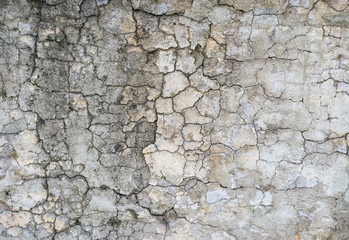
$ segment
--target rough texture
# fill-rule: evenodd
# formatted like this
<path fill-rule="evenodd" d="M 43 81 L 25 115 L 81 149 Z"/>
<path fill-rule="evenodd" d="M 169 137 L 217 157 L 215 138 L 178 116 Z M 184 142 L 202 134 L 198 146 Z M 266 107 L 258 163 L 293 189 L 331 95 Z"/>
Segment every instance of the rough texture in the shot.
<path fill-rule="evenodd" d="M 198 240 L 250 239 L 301 240 L 347 240 L 349 235 L 349 155 L 349 13 L 348 0 L 86 0 L 0 0 L 0 240 L 23 239 L 83 240 L 87 239 Z"/>

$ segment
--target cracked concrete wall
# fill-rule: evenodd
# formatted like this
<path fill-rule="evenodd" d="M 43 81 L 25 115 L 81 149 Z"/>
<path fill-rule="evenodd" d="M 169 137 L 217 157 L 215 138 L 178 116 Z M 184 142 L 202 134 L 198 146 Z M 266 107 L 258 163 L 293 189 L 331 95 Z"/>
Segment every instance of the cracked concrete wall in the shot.
<path fill-rule="evenodd" d="M 0 239 L 63 239 L 85 239 L 200 240 L 205 239 L 345 240 L 349 239 L 349 159 L 348 154 L 349 130 L 349 0 L 83 0 L 0 0 Z"/>

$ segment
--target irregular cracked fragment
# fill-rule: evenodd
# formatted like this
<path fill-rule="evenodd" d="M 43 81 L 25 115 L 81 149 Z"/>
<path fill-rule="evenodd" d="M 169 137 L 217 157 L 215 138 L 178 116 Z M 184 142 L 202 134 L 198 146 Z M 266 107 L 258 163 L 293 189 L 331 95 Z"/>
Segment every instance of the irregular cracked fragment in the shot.
<path fill-rule="evenodd" d="M 184 156 L 183 156 L 178 153 L 170 153 L 166 151 L 158 152 L 150 153 L 144 152 L 145 156 L 145 160 L 151 171 L 152 177 L 157 178 L 164 178 L 173 184 L 178 185 L 183 181 L 183 173 L 186 160 Z"/>
<path fill-rule="evenodd" d="M 163 93 L 162 92 L 163 97 L 173 97 L 183 90 L 188 86 L 189 86 L 189 82 L 187 78 L 183 73 L 179 71 L 174 71 L 176 72 L 169 73 L 164 76 L 164 80 Z"/>
<path fill-rule="evenodd" d="M 31 219 L 31 215 L 29 212 L 21 211 L 19 212 L 12 212 L 14 213 L 8 212 L 3 212 L 0 217 L 0 222 L 3 227 L 8 228 L 14 226 L 16 226 L 24 228 L 29 224 Z"/>
<path fill-rule="evenodd" d="M 191 1 L 187 0 L 182 1 L 176 0 L 165 1 L 163 0 L 159 1 L 147 0 L 132 0 L 132 4 L 135 9 L 138 9 L 142 11 L 151 13 L 157 15 L 164 15 L 179 14 L 184 12 L 190 5 Z"/>
<path fill-rule="evenodd" d="M 215 91 L 211 91 L 204 94 L 204 95 L 199 101 L 197 104 L 198 111 L 199 111 L 202 116 L 206 117 L 215 118 L 219 115 L 220 111 L 220 91 L 216 90 Z"/>
<path fill-rule="evenodd" d="M 200 53 L 191 51 L 187 49 L 183 50 L 179 50 L 177 53 L 176 69 L 183 72 L 184 73 L 190 74 L 195 72 L 198 66 L 200 66 L 202 63 L 202 56 Z"/>
<path fill-rule="evenodd" d="M 312 117 L 307 108 L 302 105 L 302 103 L 297 103 L 289 101 L 277 101 L 267 101 L 263 109 L 257 114 L 256 119 L 256 123 L 259 128 L 265 130 L 269 129 L 271 130 L 281 128 L 289 128 L 294 130 L 303 131 L 309 129 L 312 121 Z"/>
<path fill-rule="evenodd" d="M 38 179 L 34 179 L 25 182 L 20 185 L 15 185 L 3 187 L 3 194 L 1 194 L 4 202 L 15 211 L 24 210 L 28 211 L 43 202 L 47 199 L 47 193 L 45 183 L 43 180 Z"/>
<path fill-rule="evenodd" d="M 193 107 L 197 101 L 201 98 L 202 94 L 203 93 L 198 92 L 195 88 L 190 87 L 186 89 L 173 98 L 174 106 L 175 111 L 180 112 L 184 109 L 191 107 Z"/>
<path fill-rule="evenodd" d="M 70 218 L 74 218 L 76 219 L 82 215 L 83 209 L 82 210 L 83 204 L 84 199 L 88 186 L 86 182 L 83 178 L 79 177 L 74 177 L 76 178 L 70 179 L 66 176 L 62 176 L 57 178 L 51 179 L 48 180 L 48 195 L 49 193 L 48 199 L 53 202 L 57 202 L 55 207 L 63 214 Z"/>
<path fill-rule="evenodd" d="M 105 29 L 107 32 L 114 33 L 119 33 L 123 34 L 137 31 L 136 30 L 135 21 L 130 10 L 131 8 L 130 4 L 126 1 L 110 1 L 108 7 L 104 8 L 99 19 L 101 27 Z M 92 6 L 85 7 L 86 1 L 85 1 L 82 6 L 84 13 L 84 15 L 88 14 L 89 15 L 93 15 L 90 13 L 95 7 L 94 3 L 92 3 Z M 84 6 L 86 10 L 84 12 Z"/>
<path fill-rule="evenodd" d="M 284 0 L 281 0 L 276 3 L 277 2 L 272 2 L 267 0 L 263 0 L 261 1 L 255 1 L 254 9 L 253 10 L 256 15 L 269 14 L 281 14 L 285 12 L 287 8 L 288 4 L 288 1 Z"/>
<path fill-rule="evenodd" d="M 206 92 L 212 89 L 215 90 L 219 88 L 219 84 L 215 81 L 203 75 L 202 68 L 199 68 L 196 72 L 189 77 L 190 82 L 191 86 L 195 87 L 198 90 L 202 92 Z"/>
<path fill-rule="evenodd" d="M 160 72 L 164 73 L 173 72 L 175 68 L 175 64 L 176 58 L 175 52 L 173 50 L 165 51 L 160 50 L 159 53 L 158 60 L 156 63 L 157 67 L 158 67 Z"/>
<path fill-rule="evenodd" d="M 306 154 L 304 146 L 304 140 L 300 132 L 298 132 L 287 129 L 288 130 L 278 130 L 277 136 L 275 141 L 269 142 L 268 140 L 276 135 L 274 132 L 261 132 L 257 139 L 263 144 L 258 146 L 260 153 L 260 159 L 269 162 L 278 162 L 285 161 L 293 163 L 301 163 Z M 291 143 L 289 139 L 294 139 Z M 266 141 L 264 144 L 264 139 L 268 141 Z"/>
<path fill-rule="evenodd" d="M 280 0 L 276 1 L 264 0 L 112 0 L 6 0 L 0 2 L 0 183 L 0 239 L 127 239 L 152 240 L 175 239 L 262 239 L 346 239 L 349 235 L 348 214 L 349 200 L 348 179 L 349 119 L 348 0 Z"/>
<path fill-rule="evenodd" d="M 230 189 L 234 189 L 239 187 L 236 182 L 234 176 L 232 172 L 233 168 L 233 163 L 234 159 L 232 151 L 227 147 L 219 145 L 213 145 L 211 148 L 212 154 L 203 161 L 203 165 L 207 172 L 207 180 L 210 182 L 219 182 L 222 186 Z"/>
<path fill-rule="evenodd" d="M 137 196 L 139 200 L 139 204 L 144 207 L 149 208 L 151 213 L 154 214 L 158 215 L 162 215 L 168 211 L 172 208 L 173 208 L 175 201 L 174 195 L 175 193 L 175 189 L 169 189 L 161 187 L 154 187 L 150 186 L 139 194 Z"/>

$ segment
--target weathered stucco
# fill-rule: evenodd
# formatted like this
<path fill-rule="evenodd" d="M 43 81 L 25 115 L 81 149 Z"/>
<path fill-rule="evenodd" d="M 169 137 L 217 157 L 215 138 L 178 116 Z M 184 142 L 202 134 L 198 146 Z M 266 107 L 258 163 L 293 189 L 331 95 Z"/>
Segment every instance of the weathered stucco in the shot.
<path fill-rule="evenodd" d="M 204 240 L 250 240 L 347 240 L 349 236 L 349 14 L 348 0 L 24 0 L 0 0 L 0 239 L 47 239 L 64 240 L 81 239 Z"/>

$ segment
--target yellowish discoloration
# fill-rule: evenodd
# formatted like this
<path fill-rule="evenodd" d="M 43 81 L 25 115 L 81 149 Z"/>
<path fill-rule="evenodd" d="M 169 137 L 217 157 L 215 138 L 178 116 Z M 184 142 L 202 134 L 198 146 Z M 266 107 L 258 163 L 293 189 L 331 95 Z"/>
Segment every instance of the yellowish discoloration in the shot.
<path fill-rule="evenodd" d="M 138 44 L 136 39 L 135 38 L 135 34 L 131 33 L 132 34 L 126 34 L 125 37 L 129 45 L 137 46 Z"/>
<path fill-rule="evenodd" d="M 11 236 L 16 237 L 21 233 L 21 229 L 17 227 L 12 227 L 14 228 L 11 228 L 7 230 L 7 234 Z"/>
<path fill-rule="evenodd" d="M 56 231 L 61 231 L 66 228 L 66 226 L 65 222 L 61 221 L 63 220 L 57 219 L 56 219 L 55 223 L 55 227 L 54 225 Z"/>
<path fill-rule="evenodd" d="M 44 222 L 46 222 L 53 223 L 55 220 L 55 215 L 49 214 L 45 214 L 43 217 Z"/>
<path fill-rule="evenodd" d="M 0 223 L 3 227 L 7 228 L 16 226 L 20 227 L 25 228 L 31 220 L 31 214 L 27 212 L 3 212 L 0 216 Z"/>
<path fill-rule="evenodd" d="M 125 18 L 122 23 L 122 31 L 126 33 L 128 33 L 135 32 L 136 28 L 134 22 L 131 18 Z"/>
<path fill-rule="evenodd" d="M 43 227 L 47 232 L 52 233 L 54 232 L 53 225 L 52 223 L 47 223 L 43 224 Z"/>
<path fill-rule="evenodd" d="M 73 98 L 72 104 L 74 109 L 77 110 L 82 109 L 87 107 L 87 105 L 85 99 L 79 94 L 73 94 L 72 98 Z"/>
<path fill-rule="evenodd" d="M 41 218 L 41 215 L 34 215 L 34 220 L 36 224 L 41 224 L 43 222 Z"/>

